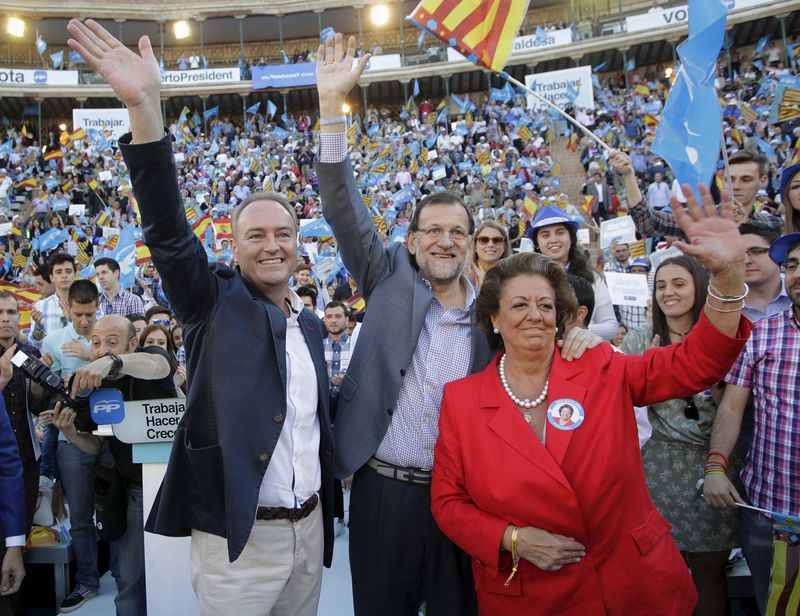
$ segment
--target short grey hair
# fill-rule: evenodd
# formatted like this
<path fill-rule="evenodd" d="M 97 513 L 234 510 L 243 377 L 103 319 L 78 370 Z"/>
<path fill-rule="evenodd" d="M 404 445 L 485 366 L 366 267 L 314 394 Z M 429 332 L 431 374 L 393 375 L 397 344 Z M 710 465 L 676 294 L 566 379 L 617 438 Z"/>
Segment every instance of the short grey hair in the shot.
<path fill-rule="evenodd" d="M 238 220 L 244 210 L 250 205 L 255 202 L 262 201 L 270 201 L 278 203 L 289 215 L 296 230 L 300 227 L 295 210 L 284 195 L 274 191 L 260 191 L 251 194 L 235 207 L 232 216 L 232 230 L 235 239 L 237 231 Z"/>

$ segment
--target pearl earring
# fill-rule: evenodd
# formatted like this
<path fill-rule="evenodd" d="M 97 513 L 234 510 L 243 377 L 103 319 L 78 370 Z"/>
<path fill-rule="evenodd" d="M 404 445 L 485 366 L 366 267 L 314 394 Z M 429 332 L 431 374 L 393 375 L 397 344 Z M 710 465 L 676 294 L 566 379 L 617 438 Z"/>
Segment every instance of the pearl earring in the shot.
<path fill-rule="evenodd" d="M 495 334 L 499 334 L 499 329 L 495 328 L 493 330 L 494 335 Z"/>

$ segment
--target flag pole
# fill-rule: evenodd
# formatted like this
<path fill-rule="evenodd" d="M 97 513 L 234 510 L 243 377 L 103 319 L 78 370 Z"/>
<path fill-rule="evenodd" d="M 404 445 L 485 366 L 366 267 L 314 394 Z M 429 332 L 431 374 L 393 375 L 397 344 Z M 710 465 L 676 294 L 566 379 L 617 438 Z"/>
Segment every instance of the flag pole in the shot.
<path fill-rule="evenodd" d="M 751 505 L 747 505 L 742 503 L 736 502 L 736 506 L 742 508 L 750 509 L 764 514 L 768 516 L 771 516 L 773 512 L 760 508 Z"/>
<path fill-rule="evenodd" d="M 553 109 L 568 121 L 580 128 L 583 133 L 597 143 L 599 146 L 607 151 L 612 151 L 611 147 L 577 120 L 565 112 L 553 103 L 535 92 L 527 86 L 503 71 L 498 75 L 516 86 L 524 90 L 538 100 Z"/>

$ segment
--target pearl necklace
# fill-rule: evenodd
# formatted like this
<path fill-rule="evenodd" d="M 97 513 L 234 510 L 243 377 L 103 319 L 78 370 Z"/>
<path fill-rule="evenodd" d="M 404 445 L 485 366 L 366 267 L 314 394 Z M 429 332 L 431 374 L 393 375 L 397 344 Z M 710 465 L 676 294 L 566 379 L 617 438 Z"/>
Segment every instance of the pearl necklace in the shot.
<path fill-rule="evenodd" d="M 511 400 L 518 406 L 527 410 L 523 412 L 523 416 L 527 424 L 531 422 L 533 418 L 531 414 L 527 409 L 535 408 L 544 401 L 545 401 L 548 393 L 549 377 L 546 379 L 543 390 L 538 397 L 532 400 L 528 399 L 519 399 L 511 390 L 506 377 L 505 370 L 505 362 L 507 355 L 504 354 L 498 365 L 499 375 L 500 379 L 505 391 Z"/>

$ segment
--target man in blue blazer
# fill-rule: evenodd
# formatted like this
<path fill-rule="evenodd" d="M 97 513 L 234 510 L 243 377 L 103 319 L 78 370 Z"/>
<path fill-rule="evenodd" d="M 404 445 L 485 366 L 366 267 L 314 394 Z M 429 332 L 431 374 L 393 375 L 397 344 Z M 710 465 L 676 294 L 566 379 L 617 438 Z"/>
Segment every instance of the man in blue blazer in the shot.
<path fill-rule="evenodd" d="M 287 285 L 296 263 L 297 221 L 288 200 L 278 193 L 257 193 L 240 202 L 232 216 L 237 268 L 209 265 L 205 249 L 189 227 L 181 199 L 170 137 L 164 133 L 159 92 L 161 82 L 158 65 L 147 36 L 139 41 L 140 55 L 126 48 L 95 21 L 71 21 L 68 28 L 75 38 L 68 42 L 96 70 L 102 74 L 128 108 L 132 133 L 119 139 L 140 207 L 144 237 L 171 303 L 183 327 L 189 382 L 187 410 L 177 430 L 168 467 L 145 529 L 169 536 L 192 535 L 192 579 L 201 614 L 260 613 L 314 614 L 318 605 L 322 564 L 329 564 L 332 556 L 333 437 L 329 416 L 329 387 L 323 349 L 324 327 Z"/>
<path fill-rule="evenodd" d="M 408 240 L 385 247 L 362 200 L 348 157 L 342 106 L 369 58 L 363 56 L 354 67 L 355 39 L 351 37 L 346 54 L 340 34 L 319 49 L 317 71 L 321 133 L 316 167 L 324 216 L 332 227 L 343 262 L 355 278 L 368 307 L 359 339 L 339 391 L 336 425 L 337 444 L 335 473 L 340 479 L 354 474 L 350 504 L 350 556 L 355 616 L 415 616 L 424 600 L 428 616 L 475 614 L 476 608 L 469 558 L 444 536 L 430 514 L 430 487 L 442 389 L 446 383 L 483 370 L 492 356 L 485 335 L 471 325 L 477 291 L 463 274 L 475 223 L 459 195 L 447 191 L 430 194 L 417 203 L 408 228 Z M 579 349 L 602 342 L 597 336 L 576 330 L 570 337 Z M 564 352 L 571 357 L 569 341 Z"/>
<path fill-rule="evenodd" d="M 9 596 L 18 591 L 25 573 L 22 557 L 22 549 L 25 545 L 26 521 L 26 510 L 22 463 L 18 452 L 16 438 L 12 429 L 2 396 L 0 396 L 0 557 L 2 564 L 0 583 L 0 616 L 11 615 L 12 609 Z M 8 375 L 0 374 L 0 389 L 2 389 L 11 377 L 10 370 Z"/>

